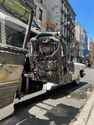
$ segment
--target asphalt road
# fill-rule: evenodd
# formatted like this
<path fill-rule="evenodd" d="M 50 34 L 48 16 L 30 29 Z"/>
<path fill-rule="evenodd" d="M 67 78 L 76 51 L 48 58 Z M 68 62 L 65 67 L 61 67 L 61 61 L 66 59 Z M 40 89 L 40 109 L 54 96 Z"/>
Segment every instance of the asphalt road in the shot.
<path fill-rule="evenodd" d="M 14 114 L 10 116 L 4 120 L 0 122 L 0 125 L 67 125 L 72 121 L 76 120 L 75 116 L 80 112 L 80 110 L 86 102 L 89 97 L 91 94 L 94 87 L 94 69 L 86 69 L 86 75 L 81 81 L 79 85 L 71 84 L 60 87 L 50 92 L 43 95 L 39 96 L 35 98 L 22 103 L 15 105 L 15 110 Z"/>

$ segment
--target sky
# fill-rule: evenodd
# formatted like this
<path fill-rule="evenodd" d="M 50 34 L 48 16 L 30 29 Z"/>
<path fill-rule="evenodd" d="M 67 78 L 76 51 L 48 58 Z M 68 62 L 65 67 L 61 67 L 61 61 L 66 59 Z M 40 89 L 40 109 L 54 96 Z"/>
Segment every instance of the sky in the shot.
<path fill-rule="evenodd" d="M 93 39 L 94 41 L 94 0 L 89 0 L 91 1 L 87 0 L 69 0 L 69 2 L 76 13 L 76 22 L 79 22 L 83 28 L 87 31 L 88 35 L 88 37 Z"/>

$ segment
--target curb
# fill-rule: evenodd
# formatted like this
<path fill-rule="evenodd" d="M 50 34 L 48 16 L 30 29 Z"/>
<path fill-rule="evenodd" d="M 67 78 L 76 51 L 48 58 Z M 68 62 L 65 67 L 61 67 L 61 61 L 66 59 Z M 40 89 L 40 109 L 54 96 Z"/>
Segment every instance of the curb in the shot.
<path fill-rule="evenodd" d="M 94 89 L 93 92 L 89 98 L 82 110 L 82 111 L 77 115 L 78 117 L 76 118 L 76 121 L 73 122 L 72 124 L 69 125 L 88 125 L 87 123 L 88 123 L 89 120 L 90 118 L 90 115 L 91 115 L 92 109 L 94 108 Z M 94 123 L 94 120 L 93 120 L 93 123 Z M 94 116 L 93 119 L 94 119 Z M 78 115 L 79 115 L 79 116 Z"/>

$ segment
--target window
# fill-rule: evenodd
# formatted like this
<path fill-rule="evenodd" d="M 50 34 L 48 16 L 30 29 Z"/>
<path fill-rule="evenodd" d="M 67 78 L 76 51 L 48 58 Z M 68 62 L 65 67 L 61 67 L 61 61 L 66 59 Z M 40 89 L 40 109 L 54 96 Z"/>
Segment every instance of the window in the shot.
<path fill-rule="evenodd" d="M 5 25 L 6 39 L 6 44 L 18 47 L 22 48 L 24 40 L 25 34 L 26 29 L 23 27 L 17 24 L 11 22 L 7 20 L 6 19 Z"/>
<path fill-rule="evenodd" d="M 36 4 L 35 7 L 34 16 L 36 16 L 36 12 L 37 6 Z"/>
<path fill-rule="evenodd" d="M 43 3 L 43 0 L 39 0 L 40 3 Z"/>
<path fill-rule="evenodd" d="M 39 11 L 39 20 L 43 21 L 42 20 L 42 14 L 43 12 L 40 8 Z"/>

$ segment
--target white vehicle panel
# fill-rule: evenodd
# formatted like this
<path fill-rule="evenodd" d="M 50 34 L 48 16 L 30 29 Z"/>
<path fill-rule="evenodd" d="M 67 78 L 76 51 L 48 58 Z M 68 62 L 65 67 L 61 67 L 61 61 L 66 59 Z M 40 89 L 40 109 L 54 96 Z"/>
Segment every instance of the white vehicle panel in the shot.
<path fill-rule="evenodd" d="M 72 76 L 72 80 L 74 80 L 78 79 L 79 75 L 80 75 L 80 71 L 83 70 L 84 71 L 86 66 L 84 64 L 78 63 L 74 63 L 74 72 Z"/>

